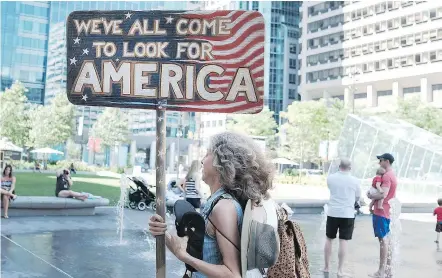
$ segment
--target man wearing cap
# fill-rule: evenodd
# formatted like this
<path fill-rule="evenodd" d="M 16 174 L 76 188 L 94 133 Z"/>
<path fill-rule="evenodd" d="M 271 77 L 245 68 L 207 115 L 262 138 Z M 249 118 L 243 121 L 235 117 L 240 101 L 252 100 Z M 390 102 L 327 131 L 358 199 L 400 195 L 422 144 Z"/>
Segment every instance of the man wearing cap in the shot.
<path fill-rule="evenodd" d="M 367 194 L 368 198 L 377 201 L 384 198 L 383 209 L 379 209 L 377 204 L 375 203 L 373 214 L 373 226 L 375 237 L 379 238 L 380 246 L 380 262 L 378 271 L 370 276 L 384 278 L 391 277 L 391 256 L 387 256 L 391 251 L 390 241 L 388 236 L 390 231 L 390 206 L 389 201 L 396 196 L 397 180 L 394 172 L 392 168 L 392 165 L 394 161 L 394 157 L 388 153 L 377 156 L 379 160 L 379 165 L 386 171 L 382 178 L 382 182 L 381 186 L 383 190 L 383 194 L 379 192 L 372 195 L 369 191 Z"/>
<path fill-rule="evenodd" d="M 354 206 L 355 202 L 359 200 L 361 195 L 360 186 L 360 182 L 358 179 L 351 175 L 351 162 L 347 159 L 341 159 L 338 172 L 330 175 L 327 179 L 327 183 L 330 193 L 330 199 L 327 205 L 326 241 L 324 249 L 325 265 L 323 271 L 328 274 L 332 248 L 332 242 L 336 237 L 339 230 L 339 251 L 338 255 L 339 259 L 338 273 L 338 277 L 347 276 L 344 272 L 343 268 L 347 252 L 347 242 L 352 239 L 355 219 L 355 210 Z"/>

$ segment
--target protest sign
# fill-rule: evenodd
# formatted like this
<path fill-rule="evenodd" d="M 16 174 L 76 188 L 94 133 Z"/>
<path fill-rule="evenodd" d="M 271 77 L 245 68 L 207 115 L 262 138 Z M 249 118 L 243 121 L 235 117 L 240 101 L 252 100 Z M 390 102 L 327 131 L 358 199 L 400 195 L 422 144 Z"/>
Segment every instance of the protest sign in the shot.
<path fill-rule="evenodd" d="M 261 14 L 255 11 L 120 11 L 77 11 L 70 14 L 67 21 L 67 65 L 68 69 L 67 88 L 68 99 L 76 105 L 107 106 L 154 109 L 162 102 L 166 110 L 230 113 L 257 113 L 262 109 L 264 89 L 264 20 Z"/>

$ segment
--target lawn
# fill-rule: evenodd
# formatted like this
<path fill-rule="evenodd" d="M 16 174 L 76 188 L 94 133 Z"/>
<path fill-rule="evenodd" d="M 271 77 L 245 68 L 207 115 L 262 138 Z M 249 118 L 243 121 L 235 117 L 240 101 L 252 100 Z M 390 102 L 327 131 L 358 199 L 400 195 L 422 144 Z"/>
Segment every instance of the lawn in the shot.
<path fill-rule="evenodd" d="M 115 205 L 118 201 L 120 196 L 119 179 L 105 177 L 86 175 L 78 175 L 72 174 L 73 182 L 71 189 L 78 192 L 86 192 L 106 198 L 110 200 L 110 205 Z M 55 185 L 56 183 L 55 174 L 35 173 L 15 173 L 17 181 L 16 184 L 16 193 L 20 196 L 55 196 Z"/>

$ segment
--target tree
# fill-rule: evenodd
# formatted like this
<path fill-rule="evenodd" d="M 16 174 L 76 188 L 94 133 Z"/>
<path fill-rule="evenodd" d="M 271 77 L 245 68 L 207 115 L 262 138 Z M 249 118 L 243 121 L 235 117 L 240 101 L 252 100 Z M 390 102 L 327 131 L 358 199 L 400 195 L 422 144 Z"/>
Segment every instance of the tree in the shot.
<path fill-rule="evenodd" d="M 234 114 L 230 116 L 227 122 L 227 129 L 233 131 L 241 132 L 253 136 L 261 136 L 266 137 L 266 146 L 271 150 L 275 150 L 277 143 L 277 139 L 276 134 L 278 126 L 273 116 L 274 112 L 269 109 L 268 107 L 264 107 L 260 113 L 256 114 Z"/>
<path fill-rule="evenodd" d="M 129 119 L 128 114 L 121 109 L 117 108 L 106 107 L 93 126 L 92 131 L 93 136 L 102 140 L 102 144 L 106 146 L 112 146 L 118 142 L 120 143 L 127 142 L 129 137 Z"/>
<path fill-rule="evenodd" d="M 30 132 L 30 145 L 37 147 L 42 147 L 53 146 L 58 144 L 65 143 L 68 139 L 72 137 L 74 131 L 75 125 L 74 119 L 75 115 L 75 107 L 69 101 L 65 93 L 57 93 L 49 105 L 39 107 L 34 110 L 31 118 L 32 128 Z"/>
<path fill-rule="evenodd" d="M 338 99 L 327 99 L 329 100 L 294 102 L 288 107 L 288 111 L 280 115 L 288 121 L 282 125 L 281 130 L 284 138 L 284 142 L 280 149 L 280 155 L 293 160 L 304 162 L 314 162 L 319 160 L 319 156 L 318 152 L 320 142 L 327 140 L 337 140 L 339 136 L 341 128 L 345 120 L 347 112 L 342 101 Z"/>
<path fill-rule="evenodd" d="M 29 119 L 29 112 L 32 106 L 27 102 L 27 98 L 25 94 L 28 90 L 19 82 L 15 82 L 10 88 L 5 90 L 5 92 L 0 93 L 0 136 L 9 138 L 14 144 L 24 147 L 28 141 L 30 124 Z"/>
<path fill-rule="evenodd" d="M 423 103 L 417 98 L 412 99 L 399 101 L 398 106 L 396 113 L 397 117 L 406 121 L 423 129 L 427 130 L 440 136 L 442 136 L 442 121 L 440 120 L 442 117 L 442 110 L 428 105 Z"/>
<path fill-rule="evenodd" d="M 227 125 L 228 130 L 243 132 L 253 136 L 272 136 L 276 134 L 277 124 L 274 118 L 273 119 L 274 112 L 270 111 L 268 107 L 264 107 L 260 113 L 256 114 L 234 114 L 230 116 Z"/>

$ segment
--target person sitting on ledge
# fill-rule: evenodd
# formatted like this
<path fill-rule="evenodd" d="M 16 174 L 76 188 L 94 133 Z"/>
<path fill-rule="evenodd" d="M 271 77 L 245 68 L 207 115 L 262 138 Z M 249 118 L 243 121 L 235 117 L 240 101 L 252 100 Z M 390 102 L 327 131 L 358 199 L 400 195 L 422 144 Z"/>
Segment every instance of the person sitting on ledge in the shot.
<path fill-rule="evenodd" d="M 69 170 L 65 169 L 64 168 L 61 172 L 57 172 L 56 175 L 57 176 L 56 187 L 55 193 L 56 197 L 65 198 L 74 198 L 79 199 L 84 201 L 84 200 L 88 198 L 88 196 L 71 190 L 70 189 L 73 183 L 70 174 Z"/>

